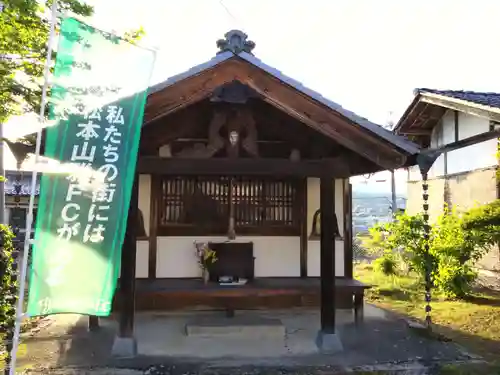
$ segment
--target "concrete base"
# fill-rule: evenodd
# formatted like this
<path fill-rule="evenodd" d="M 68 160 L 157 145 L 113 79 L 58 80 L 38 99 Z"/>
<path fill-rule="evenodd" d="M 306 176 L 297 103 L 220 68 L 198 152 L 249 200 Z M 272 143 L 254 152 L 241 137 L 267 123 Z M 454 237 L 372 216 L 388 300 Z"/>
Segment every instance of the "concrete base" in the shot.
<path fill-rule="evenodd" d="M 137 340 L 133 337 L 122 337 L 116 336 L 113 343 L 112 350 L 112 356 L 120 358 L 131 358 L 137 356 Z"/>
<path fill-rule="evenodd" d="M 279 319 L 271 319 L 259 317 L 253 317 L 245 316 L 239 317 L 237 316 L 233 318 L 217 317 L 211 317 L 207 319 L 197 319 L 190 322 L 186 325 L 186 332 L 187 336 L 205 337 L 215 337 L 213 336 L 232 338 L 284 338 L 285 334 L 285 327 Z"/>
<path fill-rule="evenodd" d="M 324 333 L 321 329 L 318 333 L 316 341 L 317 346 L 320 352 L 330 354 L 344 351 L 343 350 L 343 346 L 338 333 Z"/>

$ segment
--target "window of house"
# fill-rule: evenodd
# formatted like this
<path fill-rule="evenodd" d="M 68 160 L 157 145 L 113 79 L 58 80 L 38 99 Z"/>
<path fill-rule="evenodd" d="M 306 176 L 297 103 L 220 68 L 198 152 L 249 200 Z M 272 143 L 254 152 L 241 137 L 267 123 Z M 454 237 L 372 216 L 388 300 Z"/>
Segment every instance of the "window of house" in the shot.
<path fill-rule="evenodd" d="M 281 180 L 266 178 L 229 177 L 166 177 L 162 179 L 159 215 L 159 231 L 167 235 L 225 235 L 228 231 L 230 217 L 233 217 L 236 234 L 270 235 L 300 235 L 300 202 L 298 193 L 299 180 Z"/>
<path fill-rule="evenodd" d="M 9 224 L 11 227 L 20 229 L 22 231 L 26 230 L 27 223 L 27 219 L 28 207 L 10 207 Z M 32 229 L 34 230 L 36 223 L 37 209 L 33 209 L 33 218 Z"/>
<path fill-rule="evenodd" d="M 14 228 L 24 229 L 26 228 L 27 210 L 26 208 L 22 207 L 14 207 L 10 209 L 9 225 Z"/>

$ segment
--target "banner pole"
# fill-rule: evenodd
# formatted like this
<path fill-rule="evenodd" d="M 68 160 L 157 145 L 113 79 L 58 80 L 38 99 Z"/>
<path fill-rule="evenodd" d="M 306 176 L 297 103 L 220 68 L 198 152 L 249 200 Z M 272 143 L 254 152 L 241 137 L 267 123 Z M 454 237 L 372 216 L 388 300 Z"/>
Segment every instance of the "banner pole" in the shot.
<path fill-rule="evenodd" d="M 16 367 L 17 353 L 20 337 L 20 328 L 22 320 L 25 316 L 23 312 L 28 264 L 29 255 L 31 240 L 31 233 L 33 221 L 34 200 L 37 176 L 37 162 L 40 155 L 43 125 L 45 114 L 45 108 L 49 79 L 50 68 L 52 57 L 53 42 L 55 35 L 55 27 L 57 20 L 57 0 L 53 0 L 51 11 L 51 18 L 49 35 L 47 47 L 47 55 L 44 70 L 44 82 L 42 88 L 42 92 L 39 116 L 39 125 L 37 129 L 35 152 L 35 165 L 32 172 L 32 177 L 28 212 L 27 219 L 21 270 L 20 274 L 19 297 L 17 302 L 15 328 L 14 332 L 9 375 L 15 375 Z"/>

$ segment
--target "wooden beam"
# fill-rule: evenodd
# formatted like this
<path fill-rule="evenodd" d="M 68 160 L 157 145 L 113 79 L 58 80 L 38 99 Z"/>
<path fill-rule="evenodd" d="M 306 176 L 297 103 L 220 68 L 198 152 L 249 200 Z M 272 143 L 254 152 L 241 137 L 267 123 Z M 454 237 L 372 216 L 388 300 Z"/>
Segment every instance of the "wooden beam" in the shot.
<path fill-rule="evenodd" d="M 267 175 L 305 177 L 313 177 L 328 176 L 332 178 L 343 178 L 351 176 L 347 160 L 342 157 L 328 159 L 293 161 L 286 159 L 242 158 L 234 158 L 187 159 L 175 158 L 168 158 L 144 156 L 139 158 L 137 164 L 137 172 L 143 174 L 182 175 L 231 175 L 238 176 Z"/>
<path fill-rule="evenodd" d="M 157 237 L 159 217 L 159 212 L 161 192 L 161 181 L 158 175 L 151 175 L 151 191 L 150 198 L 151 196 L 150 217 L 149 239 L 148 260 L 148 279 L 156 279 L 157 257 Z"/>
<path fill-rule="evenodd" d="M 203 127 L 203 120 L 209 117 L 205 114 L 212 109 L 209 107 L 193 107 L 188 110 L 178 112 L 170 116 L 162 118 L 153 123 L 144 124 L 141 133 L 141 151 L 152 151 L 162 146 L 192 133 L 198 127 Z M 208 121 L 206 123 L 208 127 Z"/>
<path fill-rule="evenodd" d="M 352 216 L 352 186 L 349 181 L 349 179 L 345 179 L 343 182 L 343 192 L 344 224 L 343 232 L 344 242 L 344 277 L 353 279 L 353 265 L 354 261 L 353 246 L 353 239 Z"/>
<path fill-rule="evenodd" d="M 481 133 L 458 141 L 450 143 L 442 147 L 438 148 L 431 148 L 421 151 L 420 155 L 421 154 L 428 155 L 439 153 L 449 152 L 458 149 L 462 148 L 479 143 L 492 139 L 500 137 L 500 128 L 492 131 Z"/>
<path fill-rule="evenodd" d="M 148 124 L 158 120 L 172 113 L 195 103 L 210 96 L 211 93 L 218 87 L 237 79 L 238 73 L 236 67 L 233 63 L 234 60 L 228 60 L 212 68 L 203 71 L 184 80 L 182 80 L 166 88 L 148 96 L 143 123 Z M 216 69 L 217 74 L 213 74 Z"/>
<path fill-rule="evenodd" d="M 120 281 L 121 306 L 120 310 L 119 327 L 118 337 L 129 338 L 133 337 L 134 329 L 135 303 L 136 281 L 136 254 L 137 250 L 136 237 L 136 227 L 138 211 L 138 175 L 136 174 L 133 185 L 127 222 L 127 228 L 122 248 L 122 255 Z"/>
<path fill-rule="evenodd" d="M 416 127 L 420 128 L 427 120 L 426 112 L 429 108 L 429 104 L 418 101 L 417 103 L 410 113 L 414 115 L 413 120 L 409 123 L 410 116 L 404 117 L 408 124 L 406 127 L 408 130 Z M 407 134 L 406 130 L 403 133 L 402 129 L 398 129 L 398 134 Z"/>
<path fill-rule="evenodd" d="M 458 99 L 452 98 L 446 96 L 429 93 L 422 93 L 421 101 L 431 104 L 443 107 L 476 116 L 486 118 L 491 120 L 500 121 L 500 109 L 490 107 L 473 103 Z"/>
<path fill-rule="evenodd" d="M 297 91 L 297 89 L 282 82 L 262 70 L 241 61 L 235 61 L 234 65 L 240 65 L 238 71 L 244 82 L 261 95 L 265 101 L 287 113 L 342 145 L 371 160 L 384 168 L 391 169 L 404 164 L 405 160 L 404 152 L 396 150 L 396 146 L 374 133 L 368 131 L 339 113 L 309 97 Z"/>
<path fill-rule="evenodd" d="M 333 179 L 329 178 L 321 178 L 320 183 L 320 210 L 321 214 L 320 245 L 320 266 L 321 288 L 321 329 L 323 333 L 330 334 L 335 333 L 335 241 L 334 224 L 335 202 L 335 185 Z"/>
<path fill-rule="evenodd" d="M 418 128 L 412 129 L 410 128 L 409 130 L 401 131 L 400 134 L 405 135 L 409 135 L 426 136 L 430 136 L 432 133 L 432 129 L 426 129 Z"/>
<path fill-rule="evenodd" d="M 280 81 L 264 71 L 237 58 L 227 60 L 213 68 L 204 71 L 149 96 L 145 114 L 145 123 L 153 122 L 171 113 L 203 99 L 209 96 L 215 88 L 234 80 L 238 80 L 249 86 L 261 95 L 263 99 L 277 108 L 291 115 L 317 131 L 365 157 L 385 169 L 396 169 L 405 163 L 406 155 L 390 142 L 362 127 L 336 111 L 301 93 L 295 88 Z"/>

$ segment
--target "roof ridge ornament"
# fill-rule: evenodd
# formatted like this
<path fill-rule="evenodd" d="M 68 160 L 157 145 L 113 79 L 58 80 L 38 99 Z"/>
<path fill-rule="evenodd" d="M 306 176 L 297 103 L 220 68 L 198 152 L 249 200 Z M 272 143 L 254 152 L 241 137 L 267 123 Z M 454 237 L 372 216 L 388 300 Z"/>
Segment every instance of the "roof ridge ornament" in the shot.
<path fill-rule="evenodd" d="M 218 54 L 229 51 L 233 52 L 234 54 L 238 54 L 242 52 L 246 52 L 253 55 L 252 51 L 255 47 L 255 42 L 248 40 L 247 42 L 248 35 L 240 30 L 231 30 L 224 35 L 225 39 L 219 39 L 217 42 L 217 46 L 219 49 Z"/>

